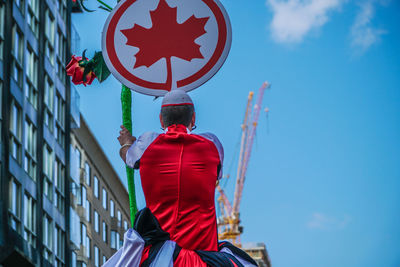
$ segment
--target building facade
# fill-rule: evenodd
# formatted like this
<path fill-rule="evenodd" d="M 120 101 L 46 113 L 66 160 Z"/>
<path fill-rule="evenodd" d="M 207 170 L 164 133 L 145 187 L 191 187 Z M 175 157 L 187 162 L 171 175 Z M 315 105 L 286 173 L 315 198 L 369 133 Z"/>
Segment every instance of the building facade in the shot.
<path fill-rule="evenodd" d="M 271 267 L 271 261 L 270 259 L 264 243 L 257 243 L 255 244 L 248 244 L 243 246 L 243 250 L 246 252 L 255 260 L 259 267 Z"/>
<path fill-rule="evenodd" d="M 0 93 L 1 101 L 0 126 L 1 136 L 0 147 L 1 151 L 0 164 L 0 266 L 70 266 L 69 209 L 70 204 L 69 193 L 69 167 L 69 142 L 71 115 L 71 87 L 65 68 L 69 54 L 71 27 L 71 1 L 63 0 L 0 0 Z"/>
<path fill-rule="evenodd" d="M 89 266 L 100 266 L 108 259 L 122 246 L 124 232 L 130 227 L 129 216 L 129 198 L 128 193 L 88 126 L 82 115 L 80 121 L 80 127 L 72 130 L 71 135 L 71 161 L 70 181 L 72 185 L 71 197 L 71 241 L 73 248 L 72 259 L 73 261 L 72 266 L 84 267 Z M 77 229 L 73 227 L 80 227 Z"/>

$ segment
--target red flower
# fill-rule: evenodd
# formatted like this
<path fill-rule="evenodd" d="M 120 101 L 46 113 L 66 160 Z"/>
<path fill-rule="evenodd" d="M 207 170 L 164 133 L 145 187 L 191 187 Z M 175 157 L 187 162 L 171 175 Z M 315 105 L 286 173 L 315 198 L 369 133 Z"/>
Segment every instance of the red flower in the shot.
<path fill-rule="evenodd" d="M 67 75 L 72 77 L 72 81 L 75 85 L 82 84 L 85 86 L 88 85 L 86 84 L 90 85 L 96 77 L 96 76 L 93 71 L 89 71 L 89 72 L 86 76 L 86 81 L 84 81 L 83 76 L 85 68 L 79 65 L 79 64 L 82 59 L 82 57 L 77 57 L 73 55 L 71 60 L 66 67 Z"/>

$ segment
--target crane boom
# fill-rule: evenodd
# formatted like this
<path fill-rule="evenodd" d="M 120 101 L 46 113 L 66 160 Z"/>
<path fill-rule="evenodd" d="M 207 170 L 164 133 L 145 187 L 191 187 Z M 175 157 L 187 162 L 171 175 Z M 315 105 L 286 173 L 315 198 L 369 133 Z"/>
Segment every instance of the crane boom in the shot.
<path fill-rule="evenodd" d="M 217 185 L 217 190 L 218 190 L 222 201 L 224 205 L 224 210 L 227 216 L 230 216 L 232 212 L 232 207 L 224 191 L 220 186 L 221 185 Z"/>
<path fill-rule="evenodd" d="M 252 104 L 254 92 L 249 93 L 243 124 L 241 125 L 242 131 L 238 166 L 233 204 L 229 201 L 223 189 L 217 184 L 217 189 L 219 193 L 219 196 L 217 200 L 220 208 L 221 214 L 218 221 L 218 235 L 220 240 L 229 240 L 234 244 L 240 246 L 241 242 L 240 236 L 244 228 L 240 224 L 240 216 L 239 212 L 245 178 L 246 173 L 252 150 L 252 147 L 255 135 L 263 97 L 265 90 L 270 86 L 268 82 L 265 82 L 259 90 L 257 101 L 252 112 Z"/>
<path fill-rule="evenodd" d="M 250 157 L 252 151 L 252 147 L 253 143 L 261 107 L 264 93 L 265 89 L 269 88 L 270 84 L 268 82 L 264 82 L 262 86 L 260 87 L 256 103 L 254 107 L 253 118 L 252 125 L 251 123 L 249 133 L 247 136 L 246 145 L 243 162 L 241 166 L 237 173 L 241 173 L 237 179 L 237 182 L 235 190 L 235 195 L 233 205 L 233 211 L 232 209 L 233 214 L 238 214 L 239 212 L 245 178 L 246 173 Z"/>
<path fill-rule="evenodd" d="M 239 155 L 238 168 L 236 180 L 235 191 L 234 196 L 238 195 L 240 193 L 238 192 L 240 185 L 240 176 L 243 163 L 243 160 L 245 156 L 245 152 L 246 144 L 248 133 L 248 122 L 250 118 L 251 112 L 251 106 L 254 94 L 254 92 L 250 91 L 252 92 L 249 92 L 243 123 L 241 126 L 242 130 L 241 142 Z M 230 214 L 231 217 L 234 214 Z"/>

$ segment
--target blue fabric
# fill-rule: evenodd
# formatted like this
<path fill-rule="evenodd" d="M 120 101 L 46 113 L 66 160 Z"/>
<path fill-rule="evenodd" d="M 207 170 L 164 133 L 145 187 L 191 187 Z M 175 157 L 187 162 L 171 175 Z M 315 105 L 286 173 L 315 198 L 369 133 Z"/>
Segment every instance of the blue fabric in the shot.
<path fill-rule="evenodd" d="M 164 244 L 158 253 L 156 257 L 150 265 L 150 267 L 164 266 L 167 267 L 173 267 L 173 255 L 175 248 L 176 243 L 173 241 L 167 240 Z"/>
<path fill-rule="evenodd" d="M 124 236 L 124 242 L 123 247 L 118 250 L 107 262 L 103 264 L 103 267 L 134 267 L 139 266 L 141 259 L 145 243 L 139 234 L 133 229 L 129 229 Z"/>
<path fill-rule="evenodd" d="M 252 264 L 249 266 L 257 266 L 257 264 L 247 253 L 233 245 L 229 242 L 225 241 L 223 241 L 219 243 L 219 249 L 221 252 L 224 251 L 224 248 L 228 250 L 225 250 L 225 251 L 233 255 L 235 255 L 235 257 L 243 259 L 244 261 L 250 263 L 248 264 Z"/>
<path fill-rule="evenodd" d="M 225 247 L 221 249 L 220 252 L 228 254 L 235 258 L 238 261 L 244 266 L 242 267 L 249 267 L 258 266 L 246 260 L 239 256 L 234 254 L 229 248 Z"/>

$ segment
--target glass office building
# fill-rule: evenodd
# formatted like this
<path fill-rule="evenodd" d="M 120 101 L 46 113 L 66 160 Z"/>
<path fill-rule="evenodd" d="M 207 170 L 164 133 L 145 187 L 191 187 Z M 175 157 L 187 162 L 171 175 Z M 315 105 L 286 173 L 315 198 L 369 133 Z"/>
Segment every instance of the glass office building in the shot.
<path fill-rule="evenodd" d="M 79 42 L 80 38 L 71 21 L 71 12 L 80 12 L 79 6 L 71 0 L 0 0 L 0 263 L 0 267 L 11 266 L 100 266 L 118 250 L 122 244 L 124 233 L 129 226 L 129 198 L 126 190 L 79 111 L 79 95 L 66 75 L 65 66 L 72 54 L 80 54 Z"/>
<path fill-rule="evenodd" d="M 72 1 L 62 0 L 0 0 L 0 152 L 0 266 L 72 266 L 72 261 L 70 230 L 70 187 L 69 178 L 70 138 L 71 126 L 79 126 L 79 117 L 70 115 L 78 113 L 75 101 L 77 94 L 66 75 L 65 66 L 70 57 L 71 35 L 71 19 Z"/>

